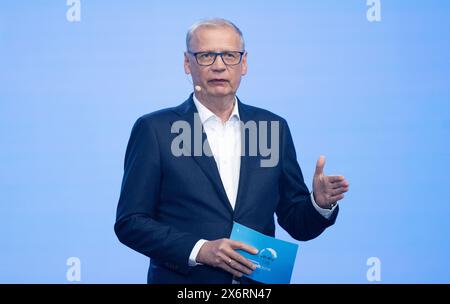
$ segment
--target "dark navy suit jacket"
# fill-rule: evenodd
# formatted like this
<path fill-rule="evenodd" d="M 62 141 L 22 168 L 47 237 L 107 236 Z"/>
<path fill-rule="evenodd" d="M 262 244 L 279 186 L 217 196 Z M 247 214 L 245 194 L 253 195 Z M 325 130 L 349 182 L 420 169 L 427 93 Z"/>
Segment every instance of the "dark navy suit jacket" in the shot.
<path fill-rule="evenodd" d="M 234 211 L 231 206 L 221 181 L 214 158 L 205 155 L 199 156 L 174 156 L 171 150 L 172 140 L 180 134 L 170 133 L 173 122 L 183 120 L 193 126 L 196 108 L 191 94 L 188 100 L 176 107 L 162 110 L 142 116 L 136 122 L 132 130 L 126 151 L 123 180 L 118 204 L 115 231 L 120 241 L 131 248 L 149 257 L 150 263 L 148 278 L 148 283 L 231 283 L 232 275 L 220 269 L 204 265 L 193 267 L 188 266 L 189 254 L 199 239 L 213 240 L 230 237 L 233 220 L 267 235 L 274 236 L 275 230 L 274 214 L 277 214 L 278 223 L 295 239 L 305 241 L 316 237 L 335 222 L 338 211 L 337 207 L 328 221 L 315 210 L 296 158 L 296 153 L 288 125 L 284 119 L 266 110 L 246 105 L 238 100 L 240 118 L 244 123 L 250 121 L 279 121 L 279 163 L 273 167 L 260 167 L 261 155 L 255 156 L 241 156 L 241 165 L 237 198 Z M 205 132 L 202 139 L 206 139 Z"/>

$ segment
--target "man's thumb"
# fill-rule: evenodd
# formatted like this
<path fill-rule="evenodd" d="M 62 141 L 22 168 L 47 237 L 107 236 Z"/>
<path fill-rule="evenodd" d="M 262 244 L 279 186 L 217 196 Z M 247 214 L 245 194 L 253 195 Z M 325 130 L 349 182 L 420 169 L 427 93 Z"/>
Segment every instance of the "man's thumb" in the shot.
<path fill-rule="evenodd" d="M 325 156 L 320 156 L 316 164 L 315 175 L 318 175 L 323 173 L 323 169 L 325 165 Z"/>

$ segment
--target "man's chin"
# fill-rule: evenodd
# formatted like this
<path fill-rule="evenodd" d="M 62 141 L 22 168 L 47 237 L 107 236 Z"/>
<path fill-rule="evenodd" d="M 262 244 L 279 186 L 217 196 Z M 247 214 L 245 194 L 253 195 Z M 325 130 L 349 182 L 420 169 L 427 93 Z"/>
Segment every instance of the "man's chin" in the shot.
<path fill-rule="evenodd" d="M 232 91 L 228 89 L 213 88 L 208 91 L 209 95 L 216 97 L 226 97 L 232 95 L 233 95 L 233 93 Z"/>

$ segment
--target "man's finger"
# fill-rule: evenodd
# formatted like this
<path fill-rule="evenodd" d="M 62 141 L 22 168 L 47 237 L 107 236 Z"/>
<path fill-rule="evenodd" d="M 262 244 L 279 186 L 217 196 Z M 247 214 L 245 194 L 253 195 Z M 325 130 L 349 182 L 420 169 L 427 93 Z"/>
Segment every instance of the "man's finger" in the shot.
<path fill-rule="evenodd" d="M 233 256 L 231 254 L 227 264 L 232 268 L 242 273 L 249 274 L 250 274 L 253 272 L 253 268 L 247 267 L 245 266 L 240 262 L 231 257 Z"/>
<path fill-rule="evenodd" d="M 237 277 L 242 277 L 243 275 L 243 273 L 231 267 L 224 262 L 220 267 L 226 271 L 232 274 Z"/>
<path fill-rule="evenodd" d="M 336 202 L 342 200 L 344 197 L 344 195 L 342 194 L 334 196 L 332 196 L 330 197 L 330 201 L 332 202 Z"/>
<path fill-rule="evenodd" d="M 315 175 L 318 175 L 323 173 L 323 171 L 325 164 L 325 156 L 320 156 L 316 164 Z"/>
<path fill-rule="evenodd" d="M 222 259 L 223 262 L 218 265 L 221 268 L 234 275 L 235 276 L 240 277 L 244 274 L 232 267 L 233 263 L 232 265 L 233 260 L 231 258 L 224 254 L 219 254 L 219 258 Z"/>
<path fill-rule="evenodd" d="M 337 176 L 327 176 L 328 181 L 331 183 L 343 182 L 345 180 L 344 176 L 340 176 L 341 175 Z"/>
<path fill-rule="evenodd" d="M 244 265 L 242 267 L 244 268 L 238 268 L 238 270 L 248 273 L 247 272 L 248 269 L 251 272 L 256 269 L 256 266 L 250 261 L 235 251 L 233 250 L 232 249 L 230 253 L 229 251 L 229 255 L 235 262 L 236 260 L 236 264 L 240 264 Z"/>
<path fill-rule="evenodd" d="M 347 187 L 349 187 L 349 183 L 346 181 L 343 181 L 339 182 L 331 183 L 330 185 L 332 189 L 337 189 L 343 187 L 349 188 Z"/>
<path fill-rule="evenodd" d="M 336 196 L 344 193 L 348 191 L 348 188 L 344 187 L 340 187 L 340 188 L 330 190 L 329 194 L 331 194 L 331 196 Z"/>
<path fill-rule="evenodd" d="M 233 249 L 241 249 L 248 252 L 252 254 L 256 254 L 258 253 L 258 249 L 256 249 L 256 248 L 241 242 L 230 240 L 230 244 Z"/>

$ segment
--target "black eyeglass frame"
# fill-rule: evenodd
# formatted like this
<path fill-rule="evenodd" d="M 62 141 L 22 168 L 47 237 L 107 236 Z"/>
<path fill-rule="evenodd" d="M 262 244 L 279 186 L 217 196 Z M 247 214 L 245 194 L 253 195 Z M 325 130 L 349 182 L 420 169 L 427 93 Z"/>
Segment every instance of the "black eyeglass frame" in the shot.
<path fill-rule="evenodd" d="M 216 52 L 210 52 L 206 51 L 198 52 L 187 51 L 187 52 L 195 57 L 197 64 L 199 64 L 201 66 L 210 66 L 214 64 L 217 59 L 217 58 L 220 54 L 220 56 L 225 65 L 229 66 L 233 66 L 238 65 L 242 62 L 243 55 L 245 54 L 245 51 L 226 51 L 218 53 Z M 235 64 L 227 64 L 223 58 L 223 55 L 230 52 L 237 53 L 241 54 L 240 55 L 239 61 Z M 197 55 L 199 55 L 200 54 L 212 54 L 214 55 L 214 59 L 211 64 L 201 64 L 199 63 Z"/>

